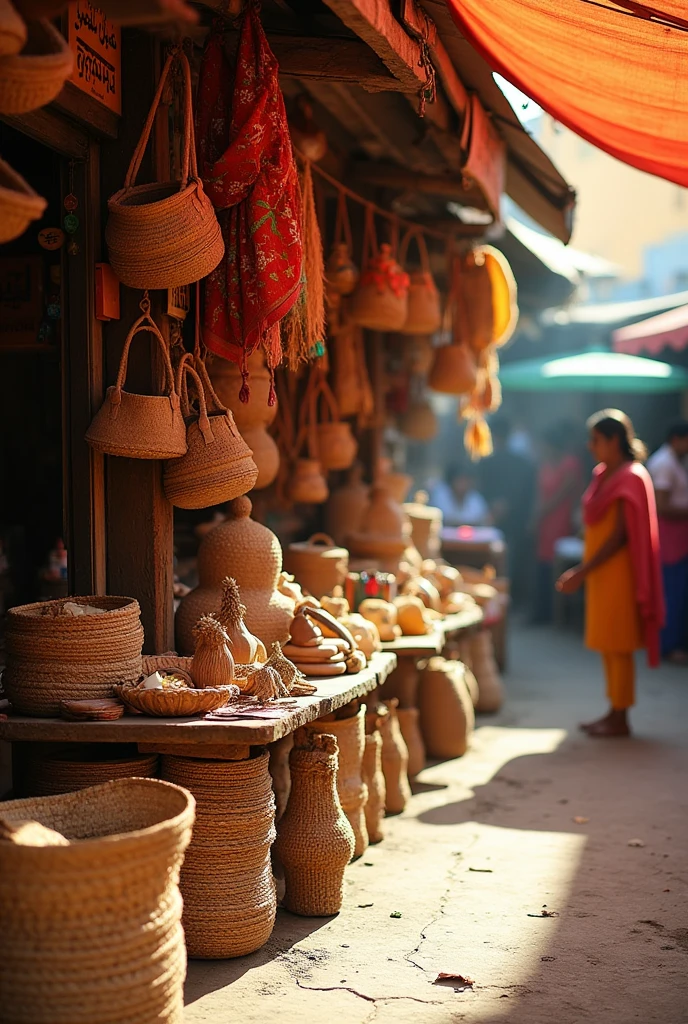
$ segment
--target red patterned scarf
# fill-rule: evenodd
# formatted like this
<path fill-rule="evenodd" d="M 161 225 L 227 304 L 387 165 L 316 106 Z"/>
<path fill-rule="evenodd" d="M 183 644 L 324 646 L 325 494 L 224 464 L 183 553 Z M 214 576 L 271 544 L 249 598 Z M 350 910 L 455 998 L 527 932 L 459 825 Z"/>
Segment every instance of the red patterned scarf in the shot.
<path fill-rule="evenodd" d="M 211 351 L 240 365 L 244 379 L 242 400 L 248 400 L 246 359 L 259 344 L 266 343 L 269 365 L 276 365 L 281 357 L 278 323 L 297 301 L 302 284 L 301 196 L 282 94 L 278 83 L 278 65 L 270 49 L 254 3 L 249 3 L 243 18 L 234 76 L 224 50 L 221 24 L 214 24 L 202 60 L 198 92 L 197 123 L 199 173 L 217 212 L 225 243 L 225 256 L 204 284 L 204 342 Z"/>

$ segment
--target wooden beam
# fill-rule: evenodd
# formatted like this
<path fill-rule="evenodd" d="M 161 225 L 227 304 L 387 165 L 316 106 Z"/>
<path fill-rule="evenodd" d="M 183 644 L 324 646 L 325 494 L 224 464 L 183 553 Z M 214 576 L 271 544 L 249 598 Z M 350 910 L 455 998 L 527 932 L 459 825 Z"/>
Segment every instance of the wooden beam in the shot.
<path fill-rule="evenodd" d="M 417 40 L 421 40 L 427 44 L 433 63 L 450 103 L 463 122 L 468 106 L 468 93 L 455 68 L 440 38 L 435 24 L 415 0 L 401 0 L 401 20 L 408 30 Z"/>
<path fill-rule="evenodd" d="M 325 5 L 349 28 L 371 47 L 391 72 L 404 85 L 404 91 L 415 92 L 427 84 L 426 73 L 421 64 L 421 49 L 419 43 L 410 37 L 393 15 L 390 0 L 324 0 Z"/>
<path fill-rule="evenodd" d="M 465 205 L 476 205 L 480 208 L 484 208 L 485 202 L 481 192 L 473 188 L 465 188 L 462 177 L 453 177 L 438 175 L 423 175 L 395 165 L 360 161 L 353 165 L 354 176 L 359 181 L 399 190 L 439 196 L 461 201 Z"/>
<path fill-rule="evenodd" d="M 368 45 L 360 40 L 328 37 L 305 37 L 282 34 L 269 33 L 269 43 L 280 67 L 280 74 L 303 79 L 334 81 L 359 85 L 368 92 L 391 91 L 403 91 L 404 85 L 393 75 Z"/>

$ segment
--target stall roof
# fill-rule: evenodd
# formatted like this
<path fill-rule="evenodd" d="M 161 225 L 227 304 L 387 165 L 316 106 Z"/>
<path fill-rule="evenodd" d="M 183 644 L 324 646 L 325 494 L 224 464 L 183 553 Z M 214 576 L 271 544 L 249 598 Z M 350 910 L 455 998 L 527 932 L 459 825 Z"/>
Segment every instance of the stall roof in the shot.
<path fill-rule="evenodd" d="M 549 309 L 543 315 L 543 323 L 562 325 L 573 324 L 621 324 L 627 321 L 631 321 L 688 304 L 688 291 L 681 292 L 650 299 L 635 300 L 623 302 L 573 306 L 568 309 Z"/>
<path fill-rule="evenodd" d="M 684 305 L 616 330 L 612 335 L 614 349 L 618 352 L 634 354 L 644 351 L 657 355 L 666 346 L 678 351 L 688 347 L 688 305 Z"/>
<path fill-rule="evenodd" d="M 665 362 L 604 350 L 596 350 L 551 357 L 515 361 L 501 368 L 500 379 L 505 390 L 522 391 L 597 391 L 646 394 L 676 392 L 688 388 L 688 371 Z"/>
<path fill-rule="evenodd" d="M 512 216 L 506 216 L 505 221 L 506 226 L 510 232 L 554 273 L 566 278 L 574 284 L 579 284 L 581 276 L 601 278 L 617 277 L 620 273 L 620 268 L 609 261 L 564 245 L 559 239 L 535 230 Z"/>

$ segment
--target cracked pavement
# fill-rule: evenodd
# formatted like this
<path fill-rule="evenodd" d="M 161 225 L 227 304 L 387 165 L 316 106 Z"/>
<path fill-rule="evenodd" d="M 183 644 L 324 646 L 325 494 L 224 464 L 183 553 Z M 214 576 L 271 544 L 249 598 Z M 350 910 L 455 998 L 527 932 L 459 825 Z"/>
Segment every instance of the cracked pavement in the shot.
<path fill-rule="evenodd" d="M 427 767 L 419 778 L 414 797 L 403 815 L 385 820 L 386 838 L 346 870 L 344 908 L 337 918 L 303 919 L 280 910 L 272 938 L 257 954 L 235 960 L 190 962 L 185 1024 L 256 1024 L 275 1019 L 284 1024 L 332 1024 L 388 1024 L 411 1021 L 427 1024 L 570 1024 L 604 1020 L 606 1024 L 688 1024 L 688 738 L 688 671 L 669 667 L 653 673 L 641 668 L 635 738 L 628 740 L 592 740 L 577 732 L 575 723 L 604 709 L 599 663 L 573 635 L 518 627 L 512 637 L 508 703 L 499 717 L 480 717 L 472 746 L 464 758 Z M 441 971 L 473 979 L 473 987 L 456 981 L 433 983 Z"/>

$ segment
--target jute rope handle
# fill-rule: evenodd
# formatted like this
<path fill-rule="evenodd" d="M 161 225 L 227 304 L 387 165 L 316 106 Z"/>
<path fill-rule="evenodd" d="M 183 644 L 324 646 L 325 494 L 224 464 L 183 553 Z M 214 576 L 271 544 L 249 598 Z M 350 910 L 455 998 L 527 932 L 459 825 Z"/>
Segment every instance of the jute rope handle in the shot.
<path fill-rule="evenodd" d="M 184 83 L 184 126 L 182 156 L 182 170 L 180 191 L 187 187 L 190 175 L 197 178 L 194 131 L 193 126 L 191 81 L 190 67 L 186 55 L 178 49 L 173 49 L 167 56 L 158 86 L 138 143 L 134 151 L 125 179 L 124 188 L 128 189 L 134 186 L 150 136 L 166 82 L 173 64 L 177 60 L 181 61 Z"/>
<path fill-rule="evenodd" d="M 378 254 L 378 248 L 374 217 L 374 210 L 372 205 L 367 204 L 365 210 L 363 239 L 362 258 L 361 266 L 366 267 L 369 261 L 376 258 Z"/>
<path fill-rule="evenodd" d="M 187 352 L 181 359 L 177 369 L 177 386 L 182 395 L 182 411 L 185 419 L 193 415 L 188 395 L 188 386 L 186 378 L 190 374 L 195 383 L 198 397 L 199 406 L 198 425 L 206 446 L 214 442 L 215 438 L 211 428 L 208 416 L 203 385 L 199 376 L 192 365 L 192 356 Z"/>
<path fill-rule="evenodd" d="M 142 311 L 142 316 L 137 319 L 130 329 L 125 340 L 115 385 L 110 395 L 111 416 L 116 416 L 122 399 L 122 393 L 127 374 L 129 351 L 134 337 L 141 332 L 147 332 L 153 335 L 161 350 L 163 358 L 163 367 L 167 388 L 166 393 L 169 398 L 172 409 L 176 411 L 180 408 L 180 400 L 179 393 L 175 387 L 175 377 L 167 344 L 159 329 L 150 316 L 150 303 L 146 292 L 140 304 Z"/>
<path fill-rule="evenodd" d="M 339 405 L 333 392 L 328 383 L 324 373 L 320 373 L 316 386 L 315 400 L 317 405 L 318 398 L 322 398 L 329 414 L 329 421 L 335 423 L 340 421 Z M 321 420 L 316 414 L 316 422 L 329 422 L 324 416 Z"/>
<path fill-rule="evenodd" d="M 306 443 L 310 459 L 319 459 L 319 454 L 315 424 L 315 412 L 313 403 L 314 391 L 315 371 L 311 371 L 301 407 L 299 428 L 294 445 L 294 458 L 298 458 L 302 448 Z"/>
<path fill-rule="evenodd" d="M 352 234 L 345 194 L 342 190 L 338 190 L 337 202 L 334 244 L 346 244 L 350 255 L 353 250 L 353 243 Z"/>
<path fill-rule="evenodd" d="M 417 230 L 410 230 L 403 236 L 399 250 L 399 263 L 403 266 L 405 265 L 408 251 L 411 241 L 415 240 L 419 253 L 421 270 L 425 273 L 430 273 L 430 261 L 425 238 L 422 232 Z"/>
<path fill-rule="evenodd" d="M 322 545 L 327 548 L 332 548 L 336 547 L 334 540 L 327 534 L 323 532 L 316 532 L 307 539 L 306 543 L 310 545 Z"/>

